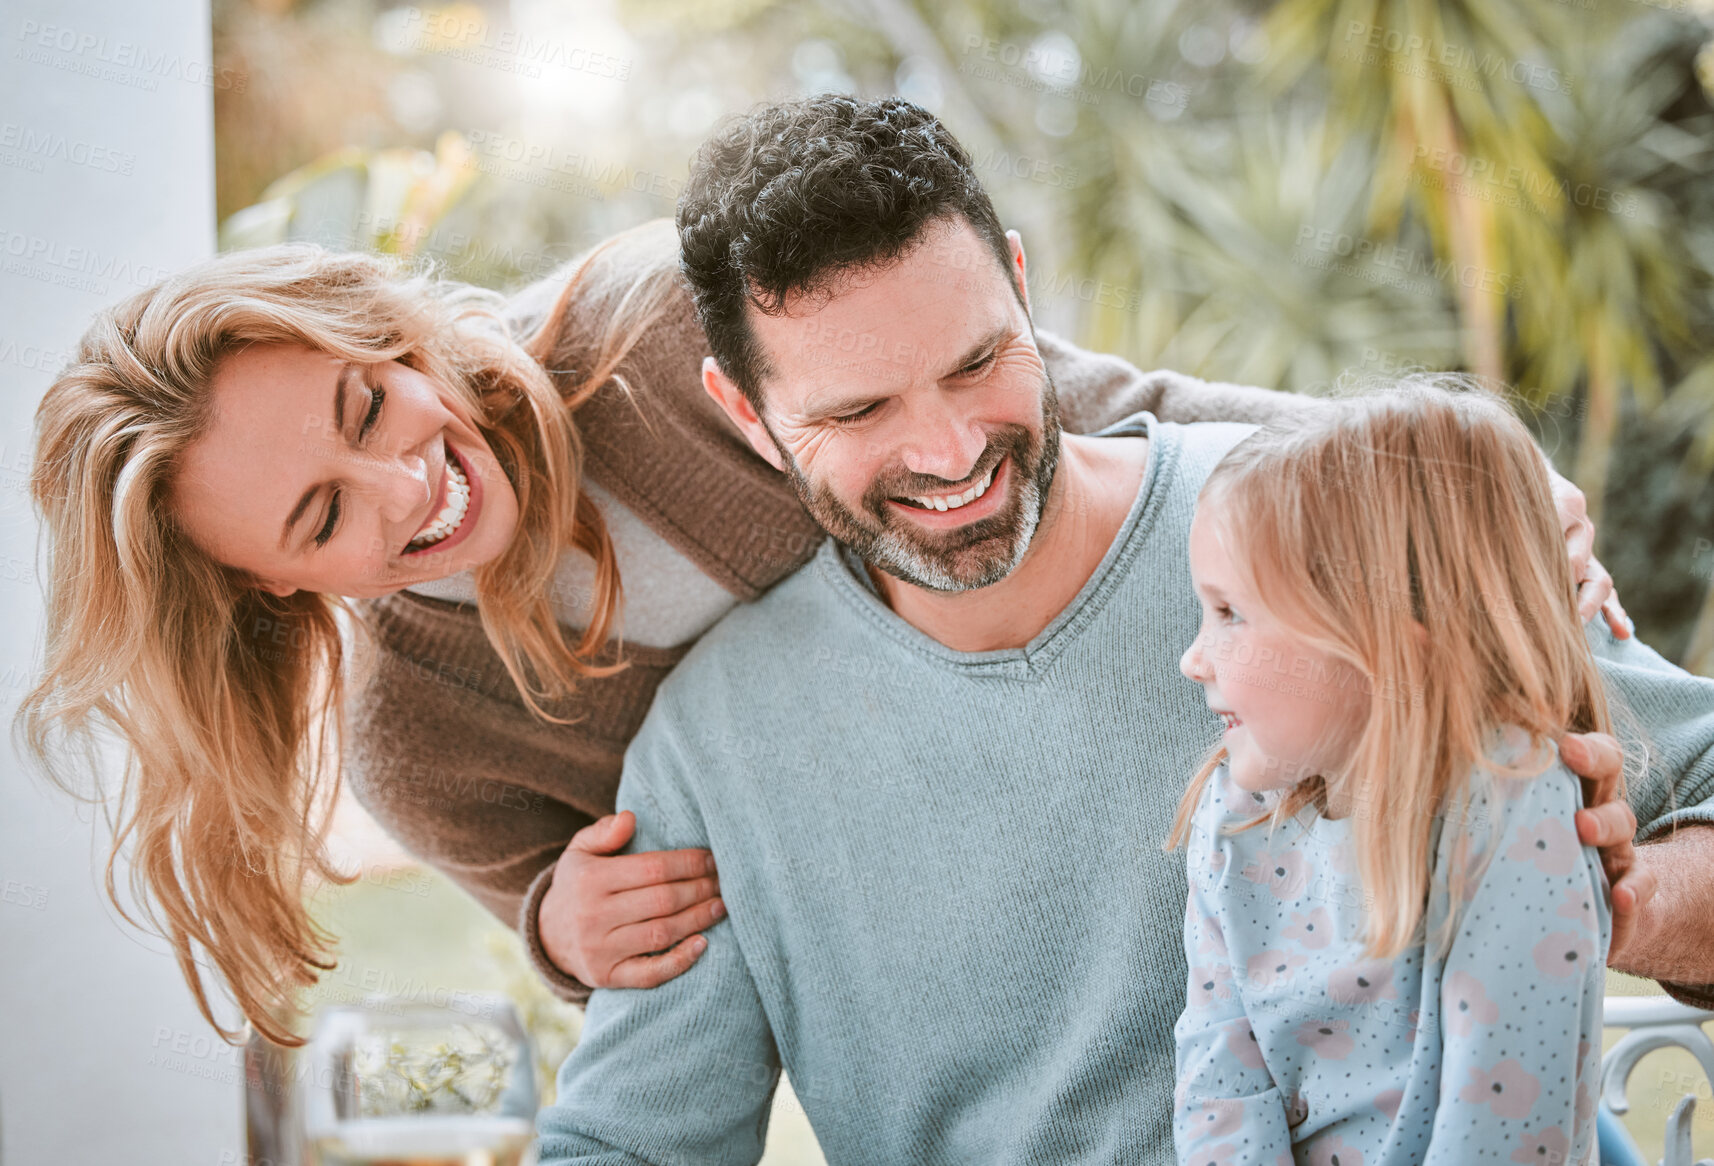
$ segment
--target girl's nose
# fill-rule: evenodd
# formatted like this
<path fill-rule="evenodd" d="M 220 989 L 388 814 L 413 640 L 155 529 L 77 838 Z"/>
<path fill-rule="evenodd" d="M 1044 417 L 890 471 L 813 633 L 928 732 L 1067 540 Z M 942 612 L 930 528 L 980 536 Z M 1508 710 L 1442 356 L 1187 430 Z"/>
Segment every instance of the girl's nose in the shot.
<path fill-rule="evenodd" d="M 1199 634 L 1182 656 L 1180 662 L 1180 671 L 1190 680 L 1200 683 L 1204 681 L 1207 675 L 1206 663 L 1202 651 L 1202 636 Z"/>

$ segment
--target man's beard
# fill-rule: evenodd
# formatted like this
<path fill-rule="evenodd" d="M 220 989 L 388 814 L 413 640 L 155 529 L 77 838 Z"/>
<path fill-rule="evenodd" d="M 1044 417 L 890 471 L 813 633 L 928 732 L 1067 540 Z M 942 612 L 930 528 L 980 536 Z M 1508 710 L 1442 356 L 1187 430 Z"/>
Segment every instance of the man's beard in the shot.
<path fill-rule="evenodd" d="M 923 528 L 897 511 L 890 498 L 941 493 L 959 484 L 917 475 L 900 466 L 883 471 L 871 483 L 855 511 L 825 487 L 810 481 L 787 450 L 779 447 L 794 488 L 812 518 L 833 537 L 856 552 L 866 563 L 910 584 L 939 592 L 958 592 L 987 586 L 1006 578 L 1023 560 L 1039 523 L 1060 453 L 1060 430 L 1055 389 L 1044 370 L 1041 433 L 1038 441 L 1024 425 L 1007 425 L 991 435 L 967 483 L 980 481 L 1003 460 L 1011 459 L 1009 497 L 999 512 L 956 529 L 938 532 Z"/>

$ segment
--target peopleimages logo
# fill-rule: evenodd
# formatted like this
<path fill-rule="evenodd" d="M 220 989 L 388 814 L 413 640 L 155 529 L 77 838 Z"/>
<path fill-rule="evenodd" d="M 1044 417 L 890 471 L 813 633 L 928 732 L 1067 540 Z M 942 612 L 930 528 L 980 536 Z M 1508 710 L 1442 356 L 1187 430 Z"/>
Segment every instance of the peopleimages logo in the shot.
<path fill-rule="evenodd" d="M 463 5 L 455 9 L 406 9 L 405 22 L 407 45 L 415 51 L 451 55 L 540 78 L 544 66 L 586 73 L 622 82 L 628 81 L 634 64 L 630 59 L 496 25 L 479 15 L 467 15 Z"/>
<path fill-rule="evenodd" d="M 109 281 L 122 285 L 147 287 L 166 278 L 169 273 L 163 269 L 86 247 L 69 246 L 57 241 L 0 228 L 0 271 L 102 295 L 109 294 Z"/>
<path fill-rule="evenodd" d="M 99 171 L 129 175 L 135 171 L 136 154 L 10 122 L 0 123 L 0 161 L 10 165 L 13 157 L 22 161 L 26 168 L 40 171 L 42 162 L 61 161 Z"/>
<path fill-rule="evenodd" d="M 1506 272 L 1442 258 L 1422 255 L 1399 245 L 1371 240 L 1365 237 L 1304 225 L 1298 229 L 1291 261 L 1317 270 L 1331 270 L 1411 290 L 1432 292 L 1444 281 L 1517 300 L 1523 293 L 1523 281 Z M 1428 282 L 1415 283 L 1405 277 L 1424 277 Z"/>
<path fill-rule="evenodd" d="M 216 69 L 210 64 L 123 40 L 117 40 L 64 25 L 40 23 L 29 19 L 21 21 L 14 58 L 127 84 L 152 91 L 157 88 L 160 77 L 237 92 L 244 92 L 248 83 L 245 74 L 228 68 Z"/>
<path fill-rule="evenodd" d="M 1354 20 L 1348 22 L 1339 59 L 1370 65 L 1380 65 L 1392 70 L 1470 89 L 1480 88 L 1479 79 L 1500 80 L 1545 91 L 1572 95 L 1574 76 L 1550 66 L 1497 54 L 1394 29 Z"/>

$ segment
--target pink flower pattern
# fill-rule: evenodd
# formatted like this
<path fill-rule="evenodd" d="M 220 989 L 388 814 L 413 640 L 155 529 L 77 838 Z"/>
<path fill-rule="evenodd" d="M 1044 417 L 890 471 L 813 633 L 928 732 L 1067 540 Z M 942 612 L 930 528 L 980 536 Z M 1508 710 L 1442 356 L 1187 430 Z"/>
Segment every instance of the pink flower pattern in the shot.
<path fill-rule="evenodd" d="M 1301 895 L 1311 876 L 1308 862 L 1301 852 L 1290 848 L 1276 852 L 1264 851 L 1241 871 L 1242 877 L 1256 884 L 1266 886 L 1280 899 L 1294 899 Z"/>
<path fill-rule="evenodd" d="M 1588 1080 L 1579 1080 L 1576 1087 L 1574 1106 L 1574 1121 L 1577 1128 L 1587 1128 L 1594 1121 L 1597 1104 L 1596 1074 L 1591 1073 Z"/>
<path fill-rule="evenodd" d="M 1574 833 L 1562 821 L 1552 817 L 1544 817 L 1532 827 L 1521 828 L 1517 841 L 1503 853 L 1508 860 L 1533 863 L 1541 874 L 1562 876 L 1570 873 L 1581 858 L 1581 847 Z"/>
<path fill-rule="evenodd" d="M 1490 1072 L 1472 1066 L 1469 1071 L 1471 1080 L 1460 1090 L 1459 1099 L 1473 1105 L 1487 1105 L 1497 1117 L 1519 1119 L 1527 1118 L 1541 1092 L 1540 1079 L 1527 1071 L 1514 1057 L 1501 1060 Z"/>
<path fill-rule="evenodd" d="M 1367 961 L 1335 969 L 1329 976 L 1327 986 L 1328 997 L 1334 1002 L 1341 1004 L 1364 1005 L 1383 999 L 1396 1000 L 1398 996 L 1394 983 L 1394 968 L 1390 962 Z"/>
<path fill-rule="evenodd" d="M 1517 1148 L 1511 1154 L 1511 1161 L 1529 1166 L 1564 1166 L 1568 1161 L 1570 1140 L 1564 1130 L 1557 1126 L 1547 1126 L 1538 1131 L 1525 1131 L 1519 1135 Z"/>
<path fill-rule="evenodd" d="M 1243 1106 L 1240 1101 L 1229 1099 L 1212 1099 L 1201 1102 L 1195 1109 L 1191 1127 L 1194 1135 L 1201 1137 L 1224 1137 L 1238 1131 L 1242 1126 Z"/>
<path fill-rule="evenodd" d="M 1479 1024 L 1494 1024 L 1498 1018 L 1498 1006 L 1489 998 L 1481 981 L 1469 972 L 1460 970 L 1446 977 L 1442 992 L 1442 1009 L 1446 1028 L 1456 1036 L 1469 1037 Z"/>
<path fill-rule="evenodd" d="M 1307 961 L 1307 957 L 1299 953 L 1287 953 L 1278 949 L 1268 949 L 1251 958 L 1246 965 L 1246 979 L 1249 984 L 1261 990 L 1288 984 L 1296 968 L 1303 966 Z"/>
<path fill-rule="evenodd" d="M 1533 946 L 1532 955 L 1536 968 L 1546 976 L 1557 979 L 1587 974 L 1594 952 L 1587 936 L 1572 932 L 1556 932 L 1546 936 Z"/>
<path fill-rule="evenodd" d="M 1224 1042 L 1227 1049 L 1241 1064 L 1249 1068 L 1259 1069 L 1265 1067 L 1265 1060 L 1251 1025 L 1248 1019 L 1240 1019 L 1224 1027 Z"/>
<path fill-rule="evenodd" d="M 1189 999 L 1191 1007 L 1201 1010 L 1211 1008 L 1216 1001 L 1225 1001 L 1231 999 L 1232 994 L 1230 966 L 1222 963 L 1210 966 L 1192 969 Z"/>
<path fill-rule="evenodd" d="M 1355 1043 L 1348 1033 L 1349 1023 L 1344 1020 L 1308 1020 L 1299 1025 L 1296 1031 L 1296 1044 L 1310 1049 L 1322 1058 L 1330 1060 L 1342 1060 L 1354 1050 Z"/>
<path fill-rule="evenodd" d="M 1325 908 L 1317 907 L 1308 912 L 1293 911 L 1291 915 L 1292 925 L 1285 928 L 1281 933 L 1284 938 L 1291 940 L 1310 950 L 1320 950 L 1326 948 L 1333 940 L 1333 924 L 1329 914 Z"/>
<path fill-rule="evenodd" d="M 1312 1166 L 1363 1166 L 1364 1157 L 1360 1150 L 1348 1144 L 1341 1138 L 1328 1135 L 1316 1138 L 1308 1142 L 1308 1159 Z"/>

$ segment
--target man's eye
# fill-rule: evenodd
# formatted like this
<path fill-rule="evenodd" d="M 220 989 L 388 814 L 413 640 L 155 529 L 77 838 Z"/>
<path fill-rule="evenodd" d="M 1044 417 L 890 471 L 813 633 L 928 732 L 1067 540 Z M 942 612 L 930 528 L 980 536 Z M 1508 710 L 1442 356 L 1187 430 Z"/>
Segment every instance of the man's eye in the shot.
<path fill-rule="evenodd" d="M 995 358 L 995 354 L 991 353 L 978 361 L 961 369 L 959 374 L 967 376 L 977 375 L 991 365 Z"/>
<path fill-rule="evenodd" d="M 385 395 L 385 389 L 377 387 L 371 389 L 371 404 L 357 434 L 359 442 L 363 439 L 378 419 Z"/>
<path fill-rule="evenodd" d="M 830 419 L 837 424 L 846 424 L 853 423 L 871 415 L 879 408 L 880 402 L 875 402 L 856 412 L 834 416 Z"/>
<path fill-rule="evenodd" d="M 319 547 L 325 546 L 332 536 L 340 511 L 341 497 L 339 492 L 335 491 L 330 502 L 328 516 L 323 526 L 314 537 L 315 544 Z"/>

